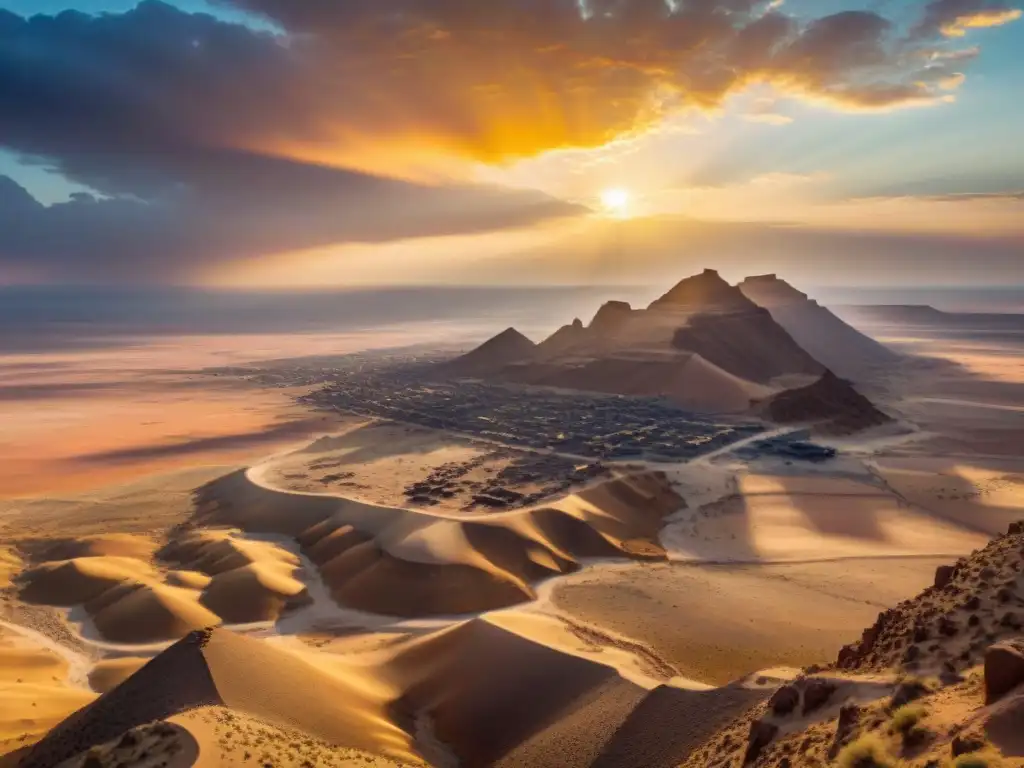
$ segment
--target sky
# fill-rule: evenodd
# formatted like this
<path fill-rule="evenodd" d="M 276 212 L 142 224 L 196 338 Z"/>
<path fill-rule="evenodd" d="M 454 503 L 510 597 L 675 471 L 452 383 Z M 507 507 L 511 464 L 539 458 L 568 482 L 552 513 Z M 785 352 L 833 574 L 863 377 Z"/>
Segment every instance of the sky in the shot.
<path fill-rule="evenodd" d="M 769 271 L 816 285 L 1024 285 L 1024 20 L 1017 0 L 288 0 L 0 0 L 0 285 L 143 285 L 265 290 L 407 285 L 632 284 L 680 277 L 710 266 L 732 278 Z"/>

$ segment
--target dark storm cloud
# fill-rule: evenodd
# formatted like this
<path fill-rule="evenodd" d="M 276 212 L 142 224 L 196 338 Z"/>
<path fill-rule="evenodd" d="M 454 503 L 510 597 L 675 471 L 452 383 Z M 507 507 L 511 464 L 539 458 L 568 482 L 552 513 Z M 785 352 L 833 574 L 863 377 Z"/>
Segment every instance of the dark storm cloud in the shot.
<path fill-rule="evenodd" d="M 469 185 L 428 186 L 276 157 L 244 149 L 249 135 L 288 135 L 291 54 L 280 39 L 157 3 L 145 3 L 132 13 L 95 17 L 71 12 L 26 20 L 0 10 L 0 143 L 96 191 L 98 195 L 75 195 L 67 202 L 44 207 L 10 179 L 0 175 L 0 267 L 42 279 L 134 280 L 183 278 L 199 265 L 334 243 L 480 232 L 582 213 L 582 208 L 538 194 Z"/>
<path fill-rule="evenodd" d="M 595 145 L 686 106 L 716 107 L 731 93 L 758 82 L 847 108 L 888 108 L 934 100 L 965 58 L 935 56 L 953 29 L 998 22 L 992 3 L 943 0 L 930 4 L 911 35 L 875 12 L 847 11 L 807 21 L 772 9 L 766 0 L 680 0 L 672 11 L 663 0 L 589 0 L 582 14 L 576 0 L 234 0 L 228 5 L 271 18 L 280 35 L 147 1 L 128 13 L 92 16 L 74 12 L 25 19 L 0 10 L 0 145 L 98 192 L 44 209 L 10 182 L 0 188 L 0 269 L 55 279 L 61 275 L 132 278 L 188 276 L 197 264 L 333 243 L 481 231 L 580 213 L 580 208 L 530 193 L 449 184 L 427 185 L 379 178 L 372 173 L 403 174 L 404 149 L 488 161 L 526 156 L 554 147 Z"/>
<path fill-rule="evenodd" d="M 467 233 L 513 227 L 580 212 L 578 207 L 535 195 L 474 187 L 427 187 L 270 158 L 221 152 L 211 154 L 208 165 L 195 168 L 177 188 L 168 184 L 155 197 L 143 200 L 128 196 L 103 198 L 78 193 L 67 202 L 44 207 L 10 179 L 0 175 L 0 262 L 25 266 L 39 279 L 112 280 L 162 279 L 175 280 L 189 276 L 195 268 L 267 254 L 344 242 L 372 242 L 398 238 Z"/>

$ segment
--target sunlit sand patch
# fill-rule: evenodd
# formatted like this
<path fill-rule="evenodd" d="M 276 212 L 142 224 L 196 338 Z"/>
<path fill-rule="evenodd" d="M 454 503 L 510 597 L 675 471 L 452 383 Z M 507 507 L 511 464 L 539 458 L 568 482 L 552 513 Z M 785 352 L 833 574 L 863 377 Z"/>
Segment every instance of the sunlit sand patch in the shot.
<path fill-rule="evenodd" d="M 905 505 L 897 497 L 875 486 L 840 478 L 810 477 L 778 477 L 747 475 L 739 478 L 739 495 L 690 513 L 677 515 L 662 538 L 674 559 L 738 562 L 774 562 L 862 557 L 944 555 L 968 552 L 984 540 L 984 536 Z"/>
<path fill-rule="evenodd" d="M 8 628 L 0 626 L 0 755 L 16 748 L 40 735 L 75 710 L 91 701 L 96 696 L 91 691 L 68 685 L 69 664 L 61 655 Z"/>
<path fill-rule="evenodd" d="M 984 459 L 984 466 L 967 464 L 961 459 L 915 457 L 911 458 L 889 458 L 877 460 L 878 470 L 893 489 L 909 502 L 975 530 L 991 534 L 1004 532 L 1009 524 L 1024 517 L 1024 462 L 1018 459 Z"/>

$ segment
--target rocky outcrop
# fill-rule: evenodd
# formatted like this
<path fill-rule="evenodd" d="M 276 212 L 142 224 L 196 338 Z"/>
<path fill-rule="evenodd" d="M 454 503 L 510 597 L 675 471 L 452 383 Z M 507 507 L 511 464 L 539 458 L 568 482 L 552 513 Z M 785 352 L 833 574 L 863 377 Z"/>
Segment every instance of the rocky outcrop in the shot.
<path fill-rule="evenodd" d="M 835 683 L 829 680 L 818 678 L 811 678 L 806 683 L 803 690 L 803 705 L 802 714 L 806 716 L 820 709 L 826 705 L 836 690 L 837 687 Z"/>
<path fill-rule="evenodd" d="M 861 711 L 859 706 L 851 703 L 841 707 L 835 734 L 828 753 L 829 759 L 835 759 L 841 749 L 851 741 L 857 730 L 860 719 Z"/>
<path fill-rule="evenodd" d="M 951 565 L 941 565 L 936 568 L 934 580 L 934 588 L 941 589 L 950 583 L 956 572 L 956 567 Z"/>
<path fill-rule="evenodd" d="M 800 423 L 813 424 L 819 432 L 840 435 L 853 433 L 890 422 L 890 418 L 879 410 L 850 384 L 827 370 L 819 380 L 808 386 L 782 392 L 760 403 L 757 408 L 762 415 L 772 421 L 783 424 Z"/>
<path fill-rule="evenodd" d="M 774 715 L 779 716 L 784 716 L 789 714 L 795 710 L 800 701 L 800 696 L 799 692 L 795 686 L 787 684 L 780 687 L 770 699 L 768 705 Z"/>
<path fill-rule="evenodd" d="M 846 669 L 880 670 L 897 667 L 916 672 L 939 674 L 943 679 L 956 680 L 961 672 L 986 660 L 988 647 L 1020 637 L 1016 613 L 1024 614 L 1024 526 L 1014 522 L 1007 533 L 993 539 L 986 547 L 946 567 L 937 570 L 935 584 L 917 596 L 879 614 L 875 623 L 864 631 L 859 641 L 841 648 L 836 666 Z M 1008 658 L 1003 648 L 993 655 L 996 664 Z"/>
<path fill-rule="evenodd" d="M 999 699 L 1024 682 L 1024 638 L 1015 638 L 990 646 L 985 653 L 984 664 L 984 677 L 986 704 L 990 704 Z"/>
<path fill-rule="evenodd" d="M 751 724 L 748 740 L 748 744 L 743 763 L 748 764 L 756 761 L 762 750 L 772 742 L 779 730 L 777 725 L 761 720 L 754 720 Z"/>

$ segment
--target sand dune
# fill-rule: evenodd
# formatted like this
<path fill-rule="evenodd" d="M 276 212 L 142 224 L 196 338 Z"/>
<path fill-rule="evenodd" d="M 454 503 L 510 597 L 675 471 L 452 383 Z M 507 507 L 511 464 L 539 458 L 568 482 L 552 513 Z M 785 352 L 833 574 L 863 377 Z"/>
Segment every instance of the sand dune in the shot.
<path fill-rule="evenodd" d="M 262 474 L 258 467 L 248 473 L 235 473 L 205 487 L 200 494 L 201 522 L 239 526 L 258 532 L 273 532 L 296 537 L 319 568 L 335 598 L 344 605 L 391 615 L 417 616 L 474 613 L 531 599 L 533 582 L 576 569 L 581 558 L 596 557 L 662 558 L 665 554 L 655 540 L 663 519 L 684 504 L 662 473 L 644 473 L 615 479 L 539 508 L 484 515 L 448 517 L 424 511 L 376 506 L 341 498 L 284 492 L 262 484 Z"/>
<path fill-rule="evenodd" d="M 89 685 L 95 691 L 102 694 L 108 692 L 120 684 L 151 660 L 146 657 L 129 657 L 119 657 L 103 660 L 94 665 L 89 674 Z"/>
<path fill-rule="evenodd" d="M 132 558 L 116 557 L 82 557 L 70 560 L 45 563 L 22 574 L 20 595 L 25 601 L 60 606 L 82 606 L 101 635 L 110 641 L 140 643 L 178 638 L 190 631 L 221 622 L 217 615 L 199 605 L 199 593 L 192 589 L 161 584 L 159 573 L 149 564 Z"/>
<path fill-rule="evenodd" d="M 49 560 L 68 560 L 85 557 L 110 557 L 129 558 L 146 561 L 151 558 L 157 547 L 156 541 L 151 537 L 138 534 L 118 533 L 106 533 L 56 541 L 45 550 L 42 559 Z"/>
<path fill-rule="evenodd" d="M 291 577 L 289 566 L 277 567 L 261 564 L 251 564 L 215 576 L 203 592 L 202 603 L 226 622 L 233 623 L 260 620 L 268 621 L 276 619 L 286 607 L 295 607 L 308 601 L 306 586 L 303 582 Z"/>
<path fill-rule="evenodd" d="M 7 628 L 0 627 L 0 756 L 20 747 L 22 743 L 47 730 L 70 713 L 94 699 L 92 692 L 67 686 L 68 662 L 58 654 Z"/>
<path fill-rule="evenodd" d="M 106 743 L 143 724 L 166 719 L 199 706 L 225 706 L 277 726 L 292 728 L 330 742 L 419 763 L 407 734 L 388 721 L 384 708 L 389 695 L 388 689 L 356 671 L 314 666 L 302 657 L 269 644 L 221 630 L 193 633 L 160 654 L 120 684 L 52 729 L 26 756 L 22 765 L 31 768 L 54 765 L 93 746 Z"/>
<path fill-rule="evenodd" d="M 125 643 L 146 643 L 180 637 L 191 631 L 220 623 L 221 617 L 197 603 L 197 594 L 194 590 L 157 584 L 123 585 L 111 589 L 95 601 L 85 604 L 98 632 L 108 640 Z"/>
<path fill-rule="evenodd" d="M 246 539 L 236 531 L 221 529 L 192 531 L 175 534 L 157 553 L 160 559 L 149 562 L 121 556 L 89 556 L 46 562 L 25 571 L 18 577 L 20 599 L 30 602 L 69 607 L 81 606 L 97 632 L 107 640 L 124 643 L 147 643 L 179 638 L 192 631 L 224 622 L 239 623 L 275 620 L 285 611 L 308 603 L 307 587 L 297 576 L 300 569 L 299 556 L 271 542 Z M 91 537 L 82 542 L 61 542 L 61 554 L 124 543 L 115 536 L 98 541 Z M 164 573 L 162 567 L 169 563 L 178 566 Z"/>
<path fill-rule="evenodd" d="M 107 692 L 57 725 L 23 757 L 26 768 L 52 766 L 91 751 L 104 766 L 127 760 L 144 743 L 150 756 L 201 758 L 197 765 L 234 764 L 248 756 L 277 765 L 300 765 L 300 758 L 321 765 L 449 765 L 554 768 L 671 766 L 687 746 L 708 737 L 716 726 L 764 698 L 769 687 L 742 682 L 722 689 L 694 690 L 670 684 L 648 687 L 626 680 L 614 665 L 565 651 L 525 615 L 497 614 L 460 623 L 355 659 L 242 637 L 222 629 L 193 633 L 142 666 L 137 658 L 108 663 L 95 676 Z"/>
<path fill-rule="evenodd" d="M 399 768 L 413 764 L 360 750 L 338 746 L 293 729 L 272 725 L 238 710 L 221 707 L 204 707 L 172 717 L 169 722 L 182 728 L 184 732 L 176 735 L 181 752 L 193 744 L 199 749 L 193 768 L 252 768 L 253 763 L 284 768 L 307 768 L 311 765 L 324 768 Z M 164 748 L 164 754 L 178 752 L 168 743 Z M 150 748 L 151 754 L 160 752 Z"/>
<path fill-rule="evenodd" d="M 629 690 L 638 698 L 644 691 L 620 677 L 614 668 L 569 655 L 483 619 L 476 619 L 431 635 L 402 650 L 401 654 L 381 672 L 405 690 L 397 705 L 409 711 L 426 711 L 431 717 L 436 735 L 457 754 L 463 767 L 492 765 L 534 734 L 566 714 L 583 699 L 599 694 L 615 696 L 618 688 Z"/>
<path fill-rule="evenodd" d="M 173 586 L 185 587 L 198 590 L 202 590 L 208 585 L 211 580 L 210 576 L 202 572 L 189 570 L 171 570 L 166 575 L 166 579 L 167 583 Z"/>
<path fill-rule="evenodd" d="M 48 562 L 24 572 L 21 576 L 21 598 L 27 601 L 62 606 L 74 606 L 97 599 L 108 590 L 124 583 L 134 584 L 154 580 L 156 576 L 154 569 L 147 563 L 133 558 L 121 557 L 81 557 L 68 560 Z"/>

